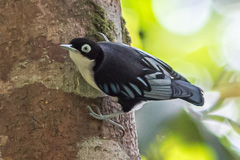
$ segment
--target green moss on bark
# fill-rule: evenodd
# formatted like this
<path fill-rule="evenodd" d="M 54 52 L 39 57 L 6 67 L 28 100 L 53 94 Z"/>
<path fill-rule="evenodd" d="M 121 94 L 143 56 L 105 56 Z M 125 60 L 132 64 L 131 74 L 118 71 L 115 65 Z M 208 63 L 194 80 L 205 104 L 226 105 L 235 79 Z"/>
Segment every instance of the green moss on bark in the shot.
<path fill-rule="evenodd" d="M 130 38 L 129 33 L 125 25 L 126 25 L 126 23 L 123 17 L 121 17 L 121 21 L 122 35 L 122 39 L 123 43 L 130 45 L 131 43 L 131 36 Z"/>
<path fill-rule="evenodd" d="M 106 14 L 104 9 L 99 6 L 99 5 L 92 1 L 88 2 L 92 5 L 92 8 L 94 12 L 91 12 L 91 15 L 89 15 L 92 21 L 93 27 L 88 27 L 88 37 L 90 37 L 96 40 L 102 40 L 102 36 L 101 36 L 97 33 L 100 32 L 106 35 L 110 41 L 112 41 L 114 40 L 114 36 L 112 34 L 114 30 L 114 25 L 113 21 L 107 19 Z"/>

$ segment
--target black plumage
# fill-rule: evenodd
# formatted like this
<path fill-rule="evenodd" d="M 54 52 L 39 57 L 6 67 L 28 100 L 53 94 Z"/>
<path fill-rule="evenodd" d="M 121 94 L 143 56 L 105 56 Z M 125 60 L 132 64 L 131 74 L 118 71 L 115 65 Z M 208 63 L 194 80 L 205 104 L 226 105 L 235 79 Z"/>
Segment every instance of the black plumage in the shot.
<path fill-rule="evenodd" d="M 95 60 L 96 64 L 93 66 L 94 80 L 97 85 L 105 94 L 119 98 L 119 102 L 122 106 L 123 111 L 126 112 L 130 111 L 134 106 L 142 101 L 155 100 L 165 100 L 179 98 L 187 101 L 195 105 L 200 106 L 204 104 L 203 94 L 201 89 L 191 84 L 182 76 L 176 72 L 167 64 L 155 57 L 141 50 L 121 43 L 101 42 L 96 43 L 87 39 L 79 38 L 71 41 L 72 46 L 80 51 L 81 45 L 86 43 L 90 45 L 92 48 L 91 52 L 83 55 L 92 60 Z"/>

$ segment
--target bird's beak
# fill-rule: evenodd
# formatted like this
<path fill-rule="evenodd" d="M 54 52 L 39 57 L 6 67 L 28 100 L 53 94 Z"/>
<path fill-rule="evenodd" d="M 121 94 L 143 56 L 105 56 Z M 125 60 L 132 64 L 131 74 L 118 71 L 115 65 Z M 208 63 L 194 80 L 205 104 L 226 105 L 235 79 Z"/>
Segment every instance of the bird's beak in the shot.
<path fill-rule="evenodd" d="M 65 49 L 71 52 L 75 53 L 79 53 L 79 51 L 77 49 L 73 48 L 71 44 L 61 44 L 60 46 Z"/>

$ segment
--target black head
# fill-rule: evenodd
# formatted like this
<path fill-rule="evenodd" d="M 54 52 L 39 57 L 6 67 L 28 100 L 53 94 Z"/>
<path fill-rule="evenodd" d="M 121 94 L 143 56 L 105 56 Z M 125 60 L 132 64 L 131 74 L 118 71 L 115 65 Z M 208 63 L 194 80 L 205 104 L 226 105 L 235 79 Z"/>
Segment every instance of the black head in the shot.
<path fill-rule="evenodd" d="M 70 58 L 74 61 L 76 65 L 83 63 L 84 59 L 92 60 L 95 61 L 95 64 L 93 69 L 96 70 L 100 65 L 103 59 L 104 55 L 104 54 L 100 46 L 95 42 L 91 40 L 84 38 L 76 38 L 72 40 L 71 40 L 70 44 L 61 44 L 60 46 L 66 49 L 70 52 Z"/>
<path fill-rule="evenodd" d="M 72 40 L 71 39 L 70 44 L 73 46 L 70 46 L 80 52 L 80 54 L 81 54 L 89 59 L 91 59 L 92 60 L 97 58 L 101 53 L 102 55 L 102 50 L 100 46 L 95 42 L 91 40 L 84 38 L 76 38 Z"/>

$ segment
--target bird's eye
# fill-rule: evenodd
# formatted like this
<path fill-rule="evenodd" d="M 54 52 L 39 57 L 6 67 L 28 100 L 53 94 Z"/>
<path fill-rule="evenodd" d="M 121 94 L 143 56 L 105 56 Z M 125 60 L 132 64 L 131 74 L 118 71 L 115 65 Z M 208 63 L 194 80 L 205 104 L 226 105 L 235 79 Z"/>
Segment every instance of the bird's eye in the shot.
<path fill-rule="evenodd" d="M 84 44 L 81 48 L 82 51 L 86 53 L 90 52 L 91 50 L 91 49 L 90 45 L 86 44 Z"/>

